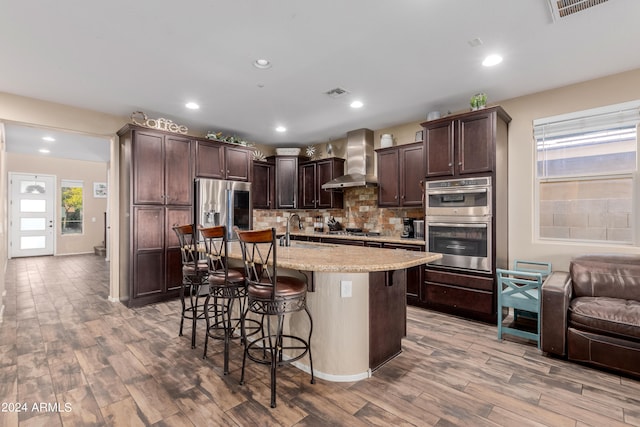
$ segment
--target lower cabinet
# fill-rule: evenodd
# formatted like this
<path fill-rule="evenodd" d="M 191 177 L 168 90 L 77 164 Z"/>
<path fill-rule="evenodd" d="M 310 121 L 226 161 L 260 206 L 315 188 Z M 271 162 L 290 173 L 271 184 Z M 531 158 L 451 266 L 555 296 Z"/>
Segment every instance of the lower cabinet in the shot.
<path fill-rule="evenodd" d="M 495 282 L 492 276 L 484 276 L 436 270 L 427 267 L 425 271 L 424 294 L 424 301 L 427 307 L 450 313 L 494 323 L 496 319 Z"/>
<path fill-rule="evenodd" d="M 405 276 L 402 271 L 369 272 L 369 308 L 370 314 L 369 319 L 369 367 L 374 370 L 401 352 L 402 348 L 402 339 L 406 334 L 406 303 L 404 295 L 404 287 Z"/>
<path fill-rule="evenodd" d="M 407 303 L 411 305 L 418 305 L 423 298 L 422 294 L 424 265 L 413 267 L 407 269 L 406 288 L 406 295 Z M 414 251 L 425 251 L 424 246 L 420 245 L 414 245 L 390 243 L 384 243 L 384 248 L 393 249 L 400 249 Z"/>
<path fill-rule="evenodd" d="M 148 206 L 134 206 L 133 211 L 132 232 L 134 236 L 133 240 L 133 257 L 131 265 L 131 278 L 128 293 L 128 303 L 130 307 L 139 306 L 177 296 L 182 282 L 182 271 L 180 247 L 172 227 L 176 225 L 186 224 L 191 221 L 191 207 L 171 206 Z"/>

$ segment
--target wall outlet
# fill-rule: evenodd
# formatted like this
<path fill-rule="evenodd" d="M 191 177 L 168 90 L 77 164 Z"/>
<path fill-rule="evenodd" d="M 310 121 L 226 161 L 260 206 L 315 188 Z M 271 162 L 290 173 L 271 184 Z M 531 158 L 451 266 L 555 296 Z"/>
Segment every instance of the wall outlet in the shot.
<path fill-rule="evenodd" d="M 352 281 L 344 281 L 344 280 L 340 282 L 341 284 L 341 297 L 344 298 L 348 298 L 352 297 Z"/>

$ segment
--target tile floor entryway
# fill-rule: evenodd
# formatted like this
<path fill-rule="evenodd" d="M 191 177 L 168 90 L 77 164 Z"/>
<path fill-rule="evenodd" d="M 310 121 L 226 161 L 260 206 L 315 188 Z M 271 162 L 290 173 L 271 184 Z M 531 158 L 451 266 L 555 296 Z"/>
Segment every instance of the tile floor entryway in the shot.
<path fill-rule="evenodd" d="M 0 330 L 0 411 L 0 426 L 262 426 L 397 426 L 404 425 L 471 426 L 494 425 L 517 426 L 593 426 L 640 425 L 640 381 L 543 356 L 531 343 L 512 340 L 496 341 L 496 327 L 425 310 L 408 308 L 408 335 L 403 344 L 404 352 L 375 372 L 372 378 L 355 383 L 332 383 L 317 378 L 315 385 L 309 384 L 309 376 L 293 367 L 284 368 L 278 379 L 278 408 L 269 409 L 268 369 L 250 363 L 245 386 L 238 385 L 241 348 L 236 342 L 232 347 L 231 374 L 222 376 L 222 342 L 211 343 L 208 359 L 202 360 L 202 334 L 196 349 L 190 349 L 190 333 L 178 337 L 179 301 L 174 301 L 133 309 L 108 301 L 108 263 L 94 255 L 11 259 L 8 264 L 6 306 Z M 15 403 L 27 405 L 24 412 L 16 412 Z"/>

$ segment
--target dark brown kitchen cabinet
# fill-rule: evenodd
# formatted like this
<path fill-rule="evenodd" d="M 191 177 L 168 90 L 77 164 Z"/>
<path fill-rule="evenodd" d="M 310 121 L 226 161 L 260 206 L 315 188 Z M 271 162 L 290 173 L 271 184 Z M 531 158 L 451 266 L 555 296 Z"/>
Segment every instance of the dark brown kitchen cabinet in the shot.
<path fill-rule="evenodd" d="M 275 163 L 275 209 L 298 209 L 298 169 L 299 159 L 295 156 L 276 156 L 269 159 L 273 158 Z"/>
<path fill-rule="evenodd" d="M 260 161 L 253 161 L 253 167 L 252 190 L 252 201 L 254 209 L 270 209 L 274 208 L 275 182 L 275 165 L 272 163 Z"/>
<path fill-rule="evenodd" d="M 423 293 L 424 269 L 424 265 L 407 268 L 406 273 L 406 295 L 407 303 L 411 305 L 420 305 L 424 298 Z M 405 244 L 387 243 L 385 242 L 383 247 L 389 249 L 395 249 L 424 252 L 424 245 L 413 245 Z"/>
<path fill-rule="evenodd" d="M 300 208 L 308 209 L 323 208 L 343 208 L 343 193 L 339 192 L 322 190 L 321 186 L 325 183 L 344 174 L 344 159 L 333 158 L 301 163 L 299 169 Z"/>
<path fill-rule="evenodd" d="M 190 142 L 188 138 L 167 134 L 167 135 L 145 130 L 131 130 L 131 138 L 136 141 L 130 146 L 132 167 L 131 171 L 133 182 L 133 204 L 162 204 L 191 205 L 190 166 Z"/>
<path fill-rule="evenodd" d="M 402 340 L 406 333 L 406 311 L 405 288 L 406 275 L 403 270 L 389 271 L 369 272 L 369 366 L 371 370 L 375 370 L 402 351 Z"/>
<path fill-rule="evenodd" d="M 471 268 L 463 271 L 452 267 L 428 265 L 425 272 L 424 302 L 428 308 L 493 323 L 497 319 L 496 304 L 496 279 L 493 273 L 498 268 L 506 268 L 508 256 L 508 162 L 508 125 L 512 118 L 499 106 L 488 108 L 441 118 L 423 123 L 427 181 L 457 178 L 492 177 L 492 190 L 490 226 L 491 230 L 487 237 L 491 263 L 487 271 Z M 463 220 L 453 219 L 454 224 Z"/>
<path fill-rule="evenodd" d="M 249 181 L 252 162 L 250 149 L 239 146 L 233 146 L 219 141 L 209 140 L 197 140 L 195 143 L 195 171 L 196 177 L 233 180 L 238 181 Z"/>
<path fill-rule="evenodd" d="M 423 206 L 424 158 L 424 149 L 423 142 L 409 144 L 376 150 L 378 165 L 378 205 L 382 207 L 400 207 Z"/>
<path fill-rule="evenodd" d="M 447 312 L 490 322 L 495 322 L 495 302 L 494 279 L 489 275 L 480 276 L 475 274 L 468 274 L 428 268 L 425 271 L 425 298 L 427 307 Z"/>
<path fill-rule="evenodd" d="M 496 159 L 496 138 L 503 134 L 498 131 L 498 127 L 505 127 L 511 119 L 501 107 L 497 106 L 476 111 L 443 118 L 423 123 L 424 135 L 426 178 L 475 174 L 486 174 L 494 171 Z"/>
<path fill-rule="evenodd" d="M 191 220 L 191 211 L 189 207 L 145 206 L 133 206 L 133 228 L 135 233 L 133 241 L 133 249 L 132 278 L 129 305 L 134 306 L 149 302 L 153 302 L 178 295 L 182 279 L 181 256 L 178 242 L 172 227 L 176 225 L 188 224 Z"/>
<path fill-rule="evenodd" d="M 120 253 L 120 296 L 130 306 L 138 306 L 177 297 L 182 278 L 181 272 L 180 249 L 171 226 L 190 223 L 192 219 L 191 208 L 193 175 L 191 139 L 168 132 L 154 130 L 126 124 L 118 133 L 120 140 Z"/>

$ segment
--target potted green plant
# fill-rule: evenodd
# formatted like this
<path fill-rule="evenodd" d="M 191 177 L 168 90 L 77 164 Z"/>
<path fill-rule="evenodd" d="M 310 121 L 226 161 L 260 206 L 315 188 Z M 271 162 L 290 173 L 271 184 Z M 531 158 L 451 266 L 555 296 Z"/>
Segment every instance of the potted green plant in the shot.
<path fill-rule="evenodd" d="M 483 93 L 479 93 L 472 96 L 470 102 L 471 110 L 473 111 L 484 108 L 486 107 L 487 95 Z"/>

